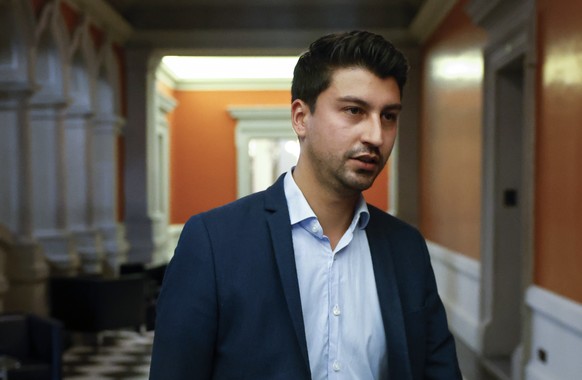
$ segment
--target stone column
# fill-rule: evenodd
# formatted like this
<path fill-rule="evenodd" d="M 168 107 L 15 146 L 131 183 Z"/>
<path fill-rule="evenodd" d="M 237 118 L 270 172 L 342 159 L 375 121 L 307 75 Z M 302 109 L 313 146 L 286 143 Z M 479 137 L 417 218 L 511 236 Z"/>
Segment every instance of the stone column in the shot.
<path fill-rule="evenodd" d="M 127 88 L 132 89 L 128 93 L 128 117 L 125 132 L 125 221 L 130 248 L 128 254 L 128 261 L 138 263 L 152 263 L 155 259 L 155 252 L 160 244 L 155 238 L 155 230 L 159 228 L 158 218 L 151 209 L 152 199 L 150 190 L 155 184 L 148 171 L 154 162 L 150 162 L 149 147 L 152 142 L 152 130 L 155 126 L 155 110 L 153 106 L 153 97 L 155 93 L 155 71 L 157 63 L 152 60 L 151 49 L 140 47 L 128 48 L 126 56 L 127 71 Z"/>
<path fill-rule="evenodd" d="M 30 125 L 28 115 L 28 100 L 32 92 L 26 84 L 0 87 L 0 162 L 4 162 L 3 173 L 4 180 L 0 182 L 0 202 L 3 206 L 0 213 L 0 219 L 15 236 L 13 247 L 6 254 L 6 272 L 10 286 L 10 290 L 5 297 L 5 307 L 6 311 L 15 310 L 30 312 L 43 315 L 47 313 L 46 294 L 46 282 L 48 275 L 48 267 L 41 249 L 33 237 L 31 141 Z"/>
<path fill-rule="evenodd" d="M 118 221 L 117 209 L 118 203 L 118 155 L 117 142 L 121 127 L 124 122 L 122 118 L 107 114 L 102 114 L 95 117 L 93 121 L 93 164 L 95 184 L 94 194 L 94 224 L 102 234 L 105 254 L 105 273 L 113 275 L 118 274 L 120 264 L 127 260 L 126 254 L 129 247 L 125 237 L 125 231 L 123 227 Z"/>
<path fill-rule="evenodd" d="M 34 90 L 31 72 L 31 50 L 34 33 L 34 15 L 28 1 L 6 0 L 0 2 L 0 159 L 2 165 L 2 177 L 0 181 L 0 221 L 13 236 L 12 247 L 5 254 L 3 267 L 9 284 L 9 289 L 4 298 L 4 311 L 16 310 L 46 315 L 46 280 L 48 276 L 48 268 L 41 249 L 33 238 L 31 145 L 28 103 Z"/>
<path fill-rule="evenodd" d="M 66 103 L 62 100 L 49 98 L 41 99 L 38 95 L 33 98 L 31 108 L 32 155 L 33 181 L 33 207 L 34 235 L 39 243 L 43 248 L 53 274 L 73 275 L 77 272 L 79 265 L 79 260 L 72 235 L 67 230 L 67 184 L 64 137 L 63 112 Z"/>
<path fill-rule="evenodd" d="M 101 234 L 94 226 L 93 204 L 94 186 L 94 181 L 92 159 L 92 135 L 90 119 L 91 114 L 87 110 L 73 108 L 68 110 L 65 123 L 66 166 L 68 183 L 67 206 L 67 216 L 69 228 L 74 237 L 81 264 L 81 272 L 91 274 L 100 274 L 103 270 L 104 253 Z"/>

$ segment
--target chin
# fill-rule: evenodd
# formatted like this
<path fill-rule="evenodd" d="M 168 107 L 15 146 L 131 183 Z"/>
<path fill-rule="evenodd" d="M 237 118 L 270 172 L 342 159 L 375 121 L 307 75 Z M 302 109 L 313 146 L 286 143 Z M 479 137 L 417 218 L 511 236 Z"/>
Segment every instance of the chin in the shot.
<path fill-rule="evenodd" d="M 374 181 L 373 180 L 371 181 L 364 181 L 366 182 L 360 181 L 353 181 L 349 184 L 351 185 L 350 187 L 355 190 L 359 192 L 363 192 L 363 191 L 367 190 L 373 185 Z"/>

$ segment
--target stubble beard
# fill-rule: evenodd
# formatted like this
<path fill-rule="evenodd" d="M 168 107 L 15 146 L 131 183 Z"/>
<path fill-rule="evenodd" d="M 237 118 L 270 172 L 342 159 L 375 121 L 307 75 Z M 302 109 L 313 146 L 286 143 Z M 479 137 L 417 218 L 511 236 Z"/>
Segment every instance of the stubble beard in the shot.
<path fill-rule="evenodd" d="M 341 157 L 330 155 L 326 158 L 322 159 L 320 158 L 315 160 L 317 170 L 317 174 L 321 182 L 327 183 L 327 187 L 332 189 L 336 193 L 343 196 L 355 196 L 368 189 L 372 186 L 375 180 L 385 165 L 385 160 L 381 158 L 382 164 L 377 171 L 371 171 L 355 169 L 350 168 L 349 162 L 355 151 L 351 150 Z M 329 162 L 338 162 L 337 167 L 330 167 Z"/>

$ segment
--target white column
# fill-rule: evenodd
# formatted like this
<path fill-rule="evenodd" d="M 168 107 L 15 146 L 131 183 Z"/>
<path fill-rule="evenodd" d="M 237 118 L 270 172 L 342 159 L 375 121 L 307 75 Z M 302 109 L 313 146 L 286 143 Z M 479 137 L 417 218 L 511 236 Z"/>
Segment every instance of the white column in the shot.
<path fill-rule="evenodd" d="M 46 280 L 48 276 L 48 266 L 41 250 L 33 236 L 31 143 L 30 126 L 27 110 L 27 101 L 32 91 L 24 85 L 18 86 L 3 86 L 0 91 L 0 161 L 4 163 L 3 172 L 3 179 L 0 183 L 0 211 L 0 220 L 5 224 L 15 237 L 14 245 L 6 254 L 6 272 L 10 285 L 10 289 L 5 298 L 5 310 L 16 310 L 32 312 L 39 314 L 46 314 L 47 310 L 45 301 L 46 287 Z"/>
<path fill-rule="evenodd" d="M 32 101 L 30 114 L 32 139 L 33 203 L 34 236 L 42 247 L 51 267 L 51 271 L 56 274 L 75 274 L 79 265 L 79 260 L 72 235 L 67 230 L 67 184 L 65 148 L 65 134 L 63 122 L 63 109 L 65 105 L 63 100 L 40 99 L 36 95 Z"/>
<path fill-rule="evenodd" d="M 67 217 L 70 230 L 74 236 L 81 263 L 81 271 L 84 273 L 97 274 L 102 272 L 103 268 L 104 254 L 101 235 L 93 224 L 93 195 L 94 191 L 93 182 L 92 147 L 90 115 L 87 111 L 73 109 L 67 113 L 65 138 L 66 150 L 66 162 L 68 185 Z"/>
<path fill-rule="evenodd" d="M 94 181 L 95 185 L 93 194 L 94 198 L 93 218 L 95 227 L 99 230 L 103 238 L 106 272 L 114 274 L 118 273 L 119 265 L 127 260 L 126 254 L 129 247 L 125 237 L 124 227 L 118 221 L 117 213 L 118 201 L 118 152 L 117 141 L 124 120 L 118 116 L 108 115 L 97 115 L 93 121 L 93 158 Z"/>
<path fill-rule="evenodd" d="M 34 31 L 34 15 L 28 1 L 6 0 L 0 2 L 0 160 L 2 167 L 0 182 L 0 221 L 13 236 L 13 244 L 6 254 L 5 270 L 10 288 L 3 300 L 5 311 L 16 310 L 46 315 L 46 280 L 48 276 L 48 267 L 41 250 L 33 237 L 31 145 L 28 111 L 28 102 L 33 92 L 33 84 L 31 78 L 31 43 Z"/>
<path fill-rule="evenodd" d="M 127 75 L 128 90 L 127 123 L 124 132 L 125 140 L 125 171 L 124 175 L 125 193 L 125 222 L 130 248 L 128 252 L 128 262 L 151 263 L 154 259 L 156 250 L 159 243 L 154 240 L 154 229 L 157 224 L 156 216 L 150 212 L 150 191 L 152 179 L 148 171 L 150 167 L 150 154 L 148 150 L 151 143 L 151 130 L 154 129 L 155 113 L 153 106 L 153 96 L 155 92 L 155 63 L 151 62 L 151 48 L 129 48 L 126 53 Z"/>

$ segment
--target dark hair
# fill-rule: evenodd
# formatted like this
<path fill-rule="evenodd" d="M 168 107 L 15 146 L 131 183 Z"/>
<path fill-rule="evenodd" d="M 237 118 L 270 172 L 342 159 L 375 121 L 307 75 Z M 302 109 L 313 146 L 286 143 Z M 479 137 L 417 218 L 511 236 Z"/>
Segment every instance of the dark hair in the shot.
<path fill-rule="evenodd" d="M 301 55 L 295 67 L 291 91 L 293 100 L 300 99 L 307 103 L 313 113 L 315 109 L 315 104 L 319 94 L 327 89 L 331 83 L 332 75 L 335 69 L 350 67 L 361 67 L 370 71 L 380 78 L 394 77 L 398 85 L 401 93 L 406 82 L 409 65 L 405 56 L 388 41 L 379 35 L 364 31 L 353 31 L 344 33 L 330 34 L 322 37 L 312 43 L 308 51 Z"/>

